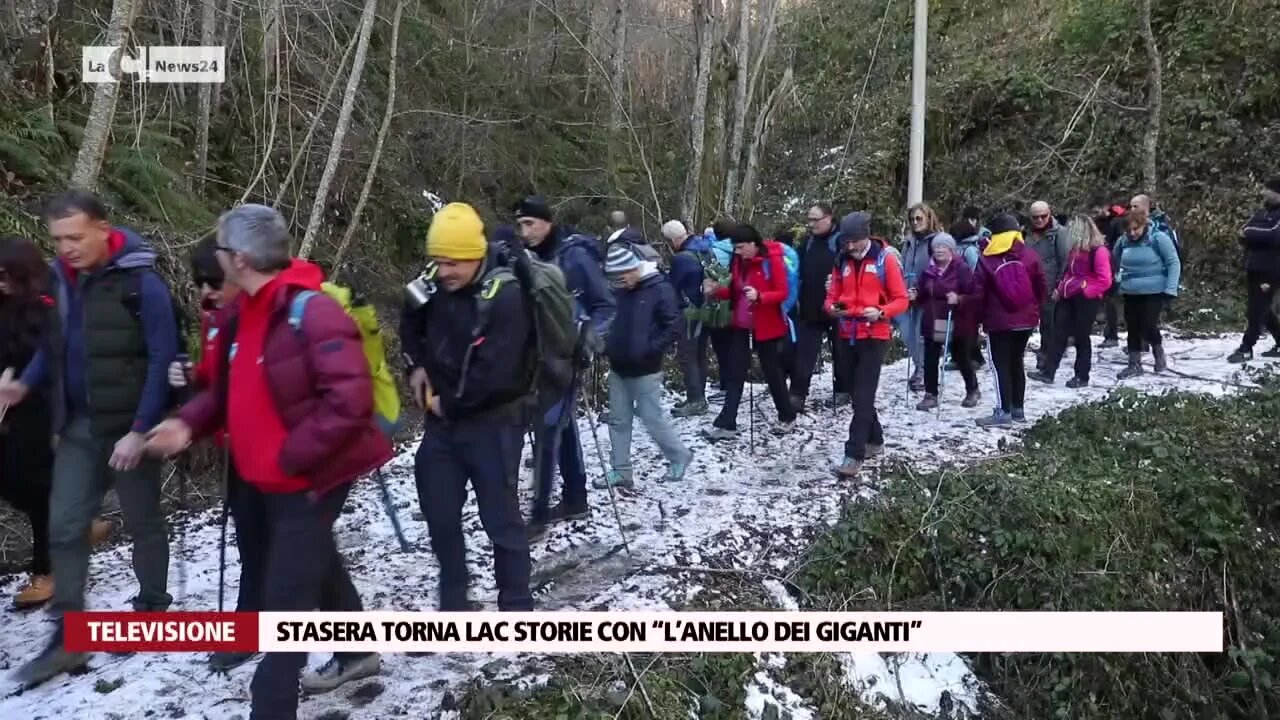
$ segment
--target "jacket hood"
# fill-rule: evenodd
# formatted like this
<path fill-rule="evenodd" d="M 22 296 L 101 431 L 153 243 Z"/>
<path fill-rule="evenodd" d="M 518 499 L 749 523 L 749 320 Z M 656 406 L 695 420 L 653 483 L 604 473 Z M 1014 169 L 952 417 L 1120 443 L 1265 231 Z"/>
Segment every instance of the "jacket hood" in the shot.
<path fill-rule="evenodd" d="M 566 251 L 571 248 L 583 248 L 598 262 L 603 263 L 604 258 L 601 252 L 600 244 L 591 236 L 580 233 L 574 228 L 566 225 L 562 230 L 558 225 L 554 230 L 559 234 L 554 237 L 556 243 L 551 249 L 550 253 L 552 257 L 557 253 Z M 642 237 L 641 243 L 645 242 Z"/>
<path fill-rule="evenodd" d="M 292 258 L 288 268 L 280 273 L 279 277 L 283 285 L 313 290 L 319 290 L 325 278 L 322 269 L 317 265 L 301 258 Z"/>
<path fill-rule="evenodd" d="M 679 250 L 683 251 L 702 252 L 712 249 L 712 242 L 710 238 L 700 235 L 695 235 L 689 237 Z"/>
<path fill-rule="evenodd" d="M 131 269 L 155 267 L 157 253 L 141 236 L 131 229 L 113 226 L 108 242 L 110 254 L 103 268 Z M 67 280 L 74 281 L 77 274 L 76 270 L 59 257 L 53 265 L 54 271 Z"/>

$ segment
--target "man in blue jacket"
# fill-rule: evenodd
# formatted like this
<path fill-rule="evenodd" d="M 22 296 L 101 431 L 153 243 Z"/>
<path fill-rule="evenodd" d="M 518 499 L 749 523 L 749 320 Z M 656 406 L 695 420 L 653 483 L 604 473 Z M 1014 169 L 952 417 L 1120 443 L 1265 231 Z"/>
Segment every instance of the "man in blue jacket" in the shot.
<path fill-rule="evenodd" d="M 170 290 L 155 269 L 156 252 L 132 230 L 113 227 L 99 198 L 79 189 L 52 197 L 43 211 L 57 254 L 51 273 L 58 323 L 43 347 L 21 373 L 19 380 L 0 386 L 0 403 L 17 404 L 29 389 L 48 381 L 51 392 L 54 435 L 59 436 L 50 501 L 50 543 L 55 589 L 52 607 L 56 614 L 84 609 L 90 547 L 89 530 L 109 486 L 117 491 L 127 531 L 133 540 L 133 565 L 140 588 L 132 606 L 139 611 L 166 610 L 173 600 L 166 590 L 169 552 L 166 524 L 161 505 L 161 463 L 143 454 L 146 434 L 163 419 L 171 403 L 166 371 L 178 353 L 178 330 Z M 86 664 L 88 655 L 65 651 L 60 621 L 48 646 L 18 672 L 18 681 L 29 687 Z"/>
<path fill-rule="evenodd" d="M 672 413 L 680 418 L 705 414 L 708 409 L 705 393 L 705 388 L 708 371 L 708 344 L 710 334 L 701 321 L 690 316 L 705 304 L 705 297 L 702 288 L 704 270 L 699 254 L 711 257 L 711 240 L 703 236 L 692 236 L 680 220 L 671 220 L 663 225 L 661 232 L 670 243 L 674 251 L 669 279 L 681 311 L 685 313 L 685 320 L 681 323 L 682 331 L 677 342 L 677 353 L 686 389 L 686 397 L 673 408 Z"/>
<path fill-rule="evenodd" d="M 576 420 L 576 400 L 579 381 L 575 380 L 562 400 L 542 418 L 535 418 L 535 497 L 529 524 L 529 535 L 532 540 L 544 536 L 550 523 L 586 518 L 589 513 L 586 490 L 586 473 Z M 550 207 L 543 196 L 534 195 L 521 200 L 514 208 L 519 232 L 527 248 L 543 261 L 558 263 L 564 274 L 567 287 L 577 300 L 580 313 L 585 319 L 584 329 L 602 339 L 607 335 L 614 312 L 614 300 L 603 270 L 603 262 L 595 239 L 574 233 L 572 229 L 555 223 Z M 550 507 L 551 488 L 557 464 L 564 480 L 560 503 Z"/>

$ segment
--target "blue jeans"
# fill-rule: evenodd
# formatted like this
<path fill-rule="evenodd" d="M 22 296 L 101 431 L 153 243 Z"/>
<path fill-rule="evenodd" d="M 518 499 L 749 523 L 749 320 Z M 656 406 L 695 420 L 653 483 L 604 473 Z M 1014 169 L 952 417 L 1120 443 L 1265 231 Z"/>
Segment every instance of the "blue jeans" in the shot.
<path fill-rule="evenodd" d="M 662 373 L 636 377 L 623 377 L 610 370 L 608 381 L 609 389 L 611 468 L 627 478 L 631 478 L 631 444 L 634 419 L 638 417 L 669 463 L 674 464 L 688 461 L 691 452 L 682 442 L 662 409 L 661 403 L 662 389 Z"/>
<path fill-rule="evenodd" d="M 922 372 L 924 364 L 924 346 L 921 331 L 922 309 L 917 306 L 912 306 L 897 318 L 899 332 L 906 347 L 911 364 L 913 373 Z"/>
<path fill-rule="evenodd" d="M 552 408 L 535 428 L 534 439 L 534 451 L 537 464 L 535 471 L 535 496 L 530 518 L 535 521 L 545 520 L 548 515 L 553 482 L 558 465 L 564 484 L 561 497 L 562 504 L 571 509 L 583 509 L 587 507 L 586 472 L 576 419 L 576 406 L 577 382 L 575 382 L 562 401 Z"/>

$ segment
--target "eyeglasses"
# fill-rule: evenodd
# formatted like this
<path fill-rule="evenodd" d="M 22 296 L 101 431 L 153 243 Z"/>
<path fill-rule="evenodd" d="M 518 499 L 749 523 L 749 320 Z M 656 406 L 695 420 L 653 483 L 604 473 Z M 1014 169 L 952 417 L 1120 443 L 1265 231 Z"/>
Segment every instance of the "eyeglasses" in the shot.
<path fill-rule="evenodd" d="M 1031 216 L 1033 220 L 1041 220 L 1048 219 L 1051 215 L 1046 213 L 1047 214 L 1034 214 Z"/>
<path fill-rule="evenodd" d="M 827 216 L 823 216 L 817 217 L 809 216 L 806 220 L 808 224 L 815 224 L 824 220 Z"/>

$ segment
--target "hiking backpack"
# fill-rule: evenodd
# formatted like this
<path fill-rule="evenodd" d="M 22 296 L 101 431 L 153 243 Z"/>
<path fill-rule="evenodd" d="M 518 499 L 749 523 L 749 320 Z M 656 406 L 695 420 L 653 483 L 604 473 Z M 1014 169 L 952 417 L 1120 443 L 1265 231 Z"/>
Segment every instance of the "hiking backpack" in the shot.
<path fill-rule="evenodd" d="M 125 270 L 128 286 L 122 299 L 123 304 L 140 323 L 141 321 L 142 275 L 148 271 L 155 273 L 167 289 L 174 319 L 178 343 L 177 342 L 178 360 L 190 355 L 191 338 L 186 314 L 169 284 L 159 272 L 152 268 L 138 268 Z M 179 405 L 184 394 L 166 384 L 167 396 L 166 408 L 173 409 Z"/>
<path fill-rule="evenodd" d="M 289 306 L 288 323 L 296 333 L 302 334 L 302 321 L 306 305 L 311 298 L 321 293 L 336 301 L 355 324 L 360 334 L 362 347 L 369 366 L 373 391 L 374 418 L 378 427 L 389 439 L 393 438 L 400 425 L 401 413 L 400 396 L 391 371 L 386 359 L 384 342 L 374 306 L 347 287 L 331 282 L 322 282 L 320 292 L 305 289 L 295 294 Z"/>
<path fill-rule="evenodd" d="M 1029 273 L 1025 265 L 1020 260 L 1005 258 L 993 273 L 995 292 L 1007 312 L 1015 312 L 1026 307 L 1036 305 L 1036 300 Z"/>
<path fill-rule="evenodd" d="M 799 274 L 800 266 L 798 253 L 792 245 L 774 242 L 783 248 L 783 257 L 786 270 L 787 294 L 781 306 L 783 318 L 787 325 L 791 341 L 796 342 L 796 333 L 792 317 L 792 313 L 798 302 L 799 294 Z M 772 282 L 771 275 L 771 264 L 766 254 L 763 270 L 766 280 Z"/>
<path fill-rule="evenodd" d="M 705 298 L 701 306 L 690 306 L 687 310 L 687 317 L 707 328 L 717 329 L 727 327 L 731 321 L 731 309 L 728 301 L 711 298 Z M 721 263 L 713 251 L 709 249 L 692 251 L 702 268 L 704 278 L 712 281 L 719 285 L 727 287 L 730 281 L 729 269 Z"/>
<path fill-rule="evenodd" d="M 1153 229 L 1163 232 L 1169 237 L 1177 253 L 1180 264 L 1185 264 L 1184 251 L 1177 233 L 1168 220 L 1167 214 L 1162 212 L 1152 215 L 1150 221 Z"/>

